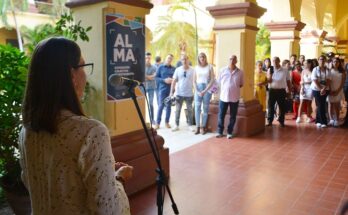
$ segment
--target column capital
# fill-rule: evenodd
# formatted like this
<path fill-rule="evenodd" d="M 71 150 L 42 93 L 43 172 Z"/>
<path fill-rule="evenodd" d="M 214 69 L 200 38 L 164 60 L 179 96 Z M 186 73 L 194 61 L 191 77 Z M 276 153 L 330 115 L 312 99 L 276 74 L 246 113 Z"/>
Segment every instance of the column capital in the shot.
<path fill-rule="evenodd" d="M 306 38 L 313 38 L 324 39 L 326 36 L 328 32 L 323 30 L 309 30 L 307 31 L 302 31 L 301 34 L 301 38 L 305 39 Z"/>
<path fill-rule="evenodd" d="M 214 31 L 223 30 L 233 30 L 246 29 L 256 31 L 260 30 L 259 29 L 258 27 L 246 24 L 237 24 L 233 25 L 215 25 L 213 28 Z"/>
<path fill-rule="evenodd" d="M 271 31 L 300 31 L 304 28 L 306 24 L 300 21 L 298 21 L 294 20 L 296 21 L 291 21 L 277 22 L 273 22 L 265 23 L 265 26 Z"/>
<path fill-rule="evenodd" d="M 240 3 L 228 4 L 218 5 L 205 8 L 209 11 L 209 12 L 214 18 L 236 16 L 247 16 L 255 18 L 259 18 L 267 11 L 266 9 L 261 7 L 254 3 L 250 2 L 246 2 L 244 3 Z"/>
<path fill-rule="evenodd" d="M 153 8 L 153 4 L 150 3 L 145 1 L 139 0 L 73 0 L 66 3 L 65 6 L 71 9 L 72 8 L 78 7 L 82 6 L 95 4 L 103 2 L 114 2 L 129 5 L 133 6 L 138 7 L 149 9 Z"/>

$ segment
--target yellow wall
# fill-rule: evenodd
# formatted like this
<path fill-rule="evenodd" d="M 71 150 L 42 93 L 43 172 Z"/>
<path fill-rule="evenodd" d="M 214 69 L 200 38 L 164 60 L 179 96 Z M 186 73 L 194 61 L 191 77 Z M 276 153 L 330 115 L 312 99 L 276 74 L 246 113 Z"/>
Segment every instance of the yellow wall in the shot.
<path fill-rule="evenodd" d="M 6 44 L 6 39 L 17 39 L 16 31 L 14 29 L 10 30 L 9 30 L 5 28 L 1 28 L 0 31 L 0 44 Z"/>
<path fill-rule="evenodd" d="M 95 89 L 86 105 L 87 115 L 92 116 L 97 119 L 103 121 L 110 130 L 111 135 L 118 135 L 141 129 L 142 127 L 135 108 L 131 99 L 121 101 L 116 103 L 106 101 L 106 72 L 105 61 L 106 57 L 105 42 L 105 28 L 104 15 L 108 13 L 121 13 L 132 16 L 140 16 L 144 17 L 149 11 L 148 9 L 130 6 L 113 2 L 103 2 L 97 4 L 73 8 L 74 15 L 76 21 L 82 20 L 82 24 L 85 26 L 92 26 L 91 32 L 89 33 L 90 41 L 86 42 L 78 41 L 79 44 L 86 62 L 94 62 L 95 70 L 92 76 L 87 79 Z M 138 99 L 139 104 L 143 113 L 145 112 L 145 102 L 144 97 Z"/>

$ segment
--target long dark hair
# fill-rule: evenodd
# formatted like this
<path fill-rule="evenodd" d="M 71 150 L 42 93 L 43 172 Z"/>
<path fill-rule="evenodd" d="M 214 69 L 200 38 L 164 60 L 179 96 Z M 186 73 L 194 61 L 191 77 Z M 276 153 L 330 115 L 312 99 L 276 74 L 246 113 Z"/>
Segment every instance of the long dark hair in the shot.
<path fill-rule="evenodd" d="M 55 38 L 51 38 L 41 41 L 36 47 L 33 53 L 30 65 L 27 85 L 23 105 L 23 121 L 24 127 L 37 131 L 46 131 L 50 133 L 55 133 L 57 130 L 58 118 L 62 109 L 67 109 L 77 115 L 84 115 L 72 81 L 71 69 L 77 66 L 81 57 L 81 52 L 79 46 L 74 42 L 62 37 Z"/>
<path fill-rule="evenodd" d="M 336 57 L 332 58 L 339 62 L 339 64 L 338 69 L 339 73 L 343 73 L 344 71 L 344 70 L 341 59 L 338 57 Z"/>

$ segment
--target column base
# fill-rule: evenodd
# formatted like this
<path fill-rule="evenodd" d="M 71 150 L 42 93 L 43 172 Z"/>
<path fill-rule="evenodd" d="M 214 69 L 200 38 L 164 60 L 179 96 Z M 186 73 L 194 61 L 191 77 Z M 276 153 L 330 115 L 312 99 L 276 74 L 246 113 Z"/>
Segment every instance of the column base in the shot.
<path fill-rule="evenodd" d="M 131 132 L 117 136 L 112 137 L 111 140 L 112 151 L 114 155 L 116 162 L 123 162 L 128 164 L 134 167 L 133 173 L 133 177 L 125 184 L 125 190 L 128 195 L 130 195 L 140 191 L 156 183 L 157 174 L 155 170 L 157 166 L 146 136 L 144 130 L 142 129 L 137 131 Z M 164 140 L 161 136 L 157 135 L 157 131 L 152 131 L 154 132 L 154 137 L 156 141 L 160 156 L 162 167 L 167 177 L 169 177 L 170 172 L 169 165 L 169 149 L 163 146 Z M 149 131 L 151 136 L 152 132 L 150 129 Z"/>
<path fill-rule="evenodd" d="M 233 133 L 239 136 L 245 137 L 254 135 L 264 131 L 265 127 L 265 112 L 262 111 L 262 107 L 257 100 L 249 100 L 251 101 L 241 102 L 239 104 L 236 123 L 233 130 Z M 217 130 L 219 107 L 219 103 L 215 101 L 210 103 L 210 107 L 209 109 L 207 126 L 209 131 L 216 132 Z M 228 127 L 230 115 L 228 109 L 225 119 L 225 129 Z"/>

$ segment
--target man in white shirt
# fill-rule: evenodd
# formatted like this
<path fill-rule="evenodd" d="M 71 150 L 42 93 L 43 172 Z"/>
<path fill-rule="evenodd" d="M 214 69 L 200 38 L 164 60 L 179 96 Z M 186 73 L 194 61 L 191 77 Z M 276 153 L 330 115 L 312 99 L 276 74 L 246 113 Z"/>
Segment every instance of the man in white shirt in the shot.
<path fill-rule="evenodd" d="M 234 55 L 232 55 L 229 60 L 230 60 L 229 65 L 226 67 L 222 68 L 218 77 L 218 81 L 220 85 L 220 99 L 219 104 L 218 127 L 218 134 L 215 138 L 219 138 L 223 137 L 224 125 L 224 121 L 225 117 L 228 107 L 230 108 L 230 121 L 227 130 L 227 138 L 232 140 L 233 136 L 233 130 L 236 119 L 238 108 L 240 96 L 240 89 L 243 85 L 243 73 L 236 65 L 237 61 L 237 57 Z"/>
<path fill-rule="evenodd" d="M 280 113 L 278 120 L 282 128 L 283 127 L 285 126 L 284 122 L 285 118 L 285 113 L 286 105 L 285 101 L 287 93 L 286 92 L 286 88 L 290 89 L 290 75 L 288 71 L 281 67 L 279 57 L 274 57 L 273 59 L 273 63 L 274 67 L 272 66 L 267 72 L 267 77 L 269 84 L 269 88 L 268 111 L 268 122 L 267 126 L 271 126 L 274 118 L 274 108 L 276 101 L 279 107 Z"/>
<path fill-rule="evenodd" d="M 170 96 L 173 96 L 175 89 L 176 91 L 176 104 L 175 121 L 176 125 L 173 129 L 172 131 L 176 131 L 179 130 L 179 121 L 183 102 L 185 101 L 186 106 L 188 111 L 188 125 L 192 126 L 193 114 L 192 104 L 193 100 L 193 82 L 194 70 L 189 64 L 188 56 L 184 53 L 181 57 L 182 66 L 179 67 L 175 70 L 171 87 Z M 192 128 L 190 127 L 189 128 L 192 130 Z"/>

